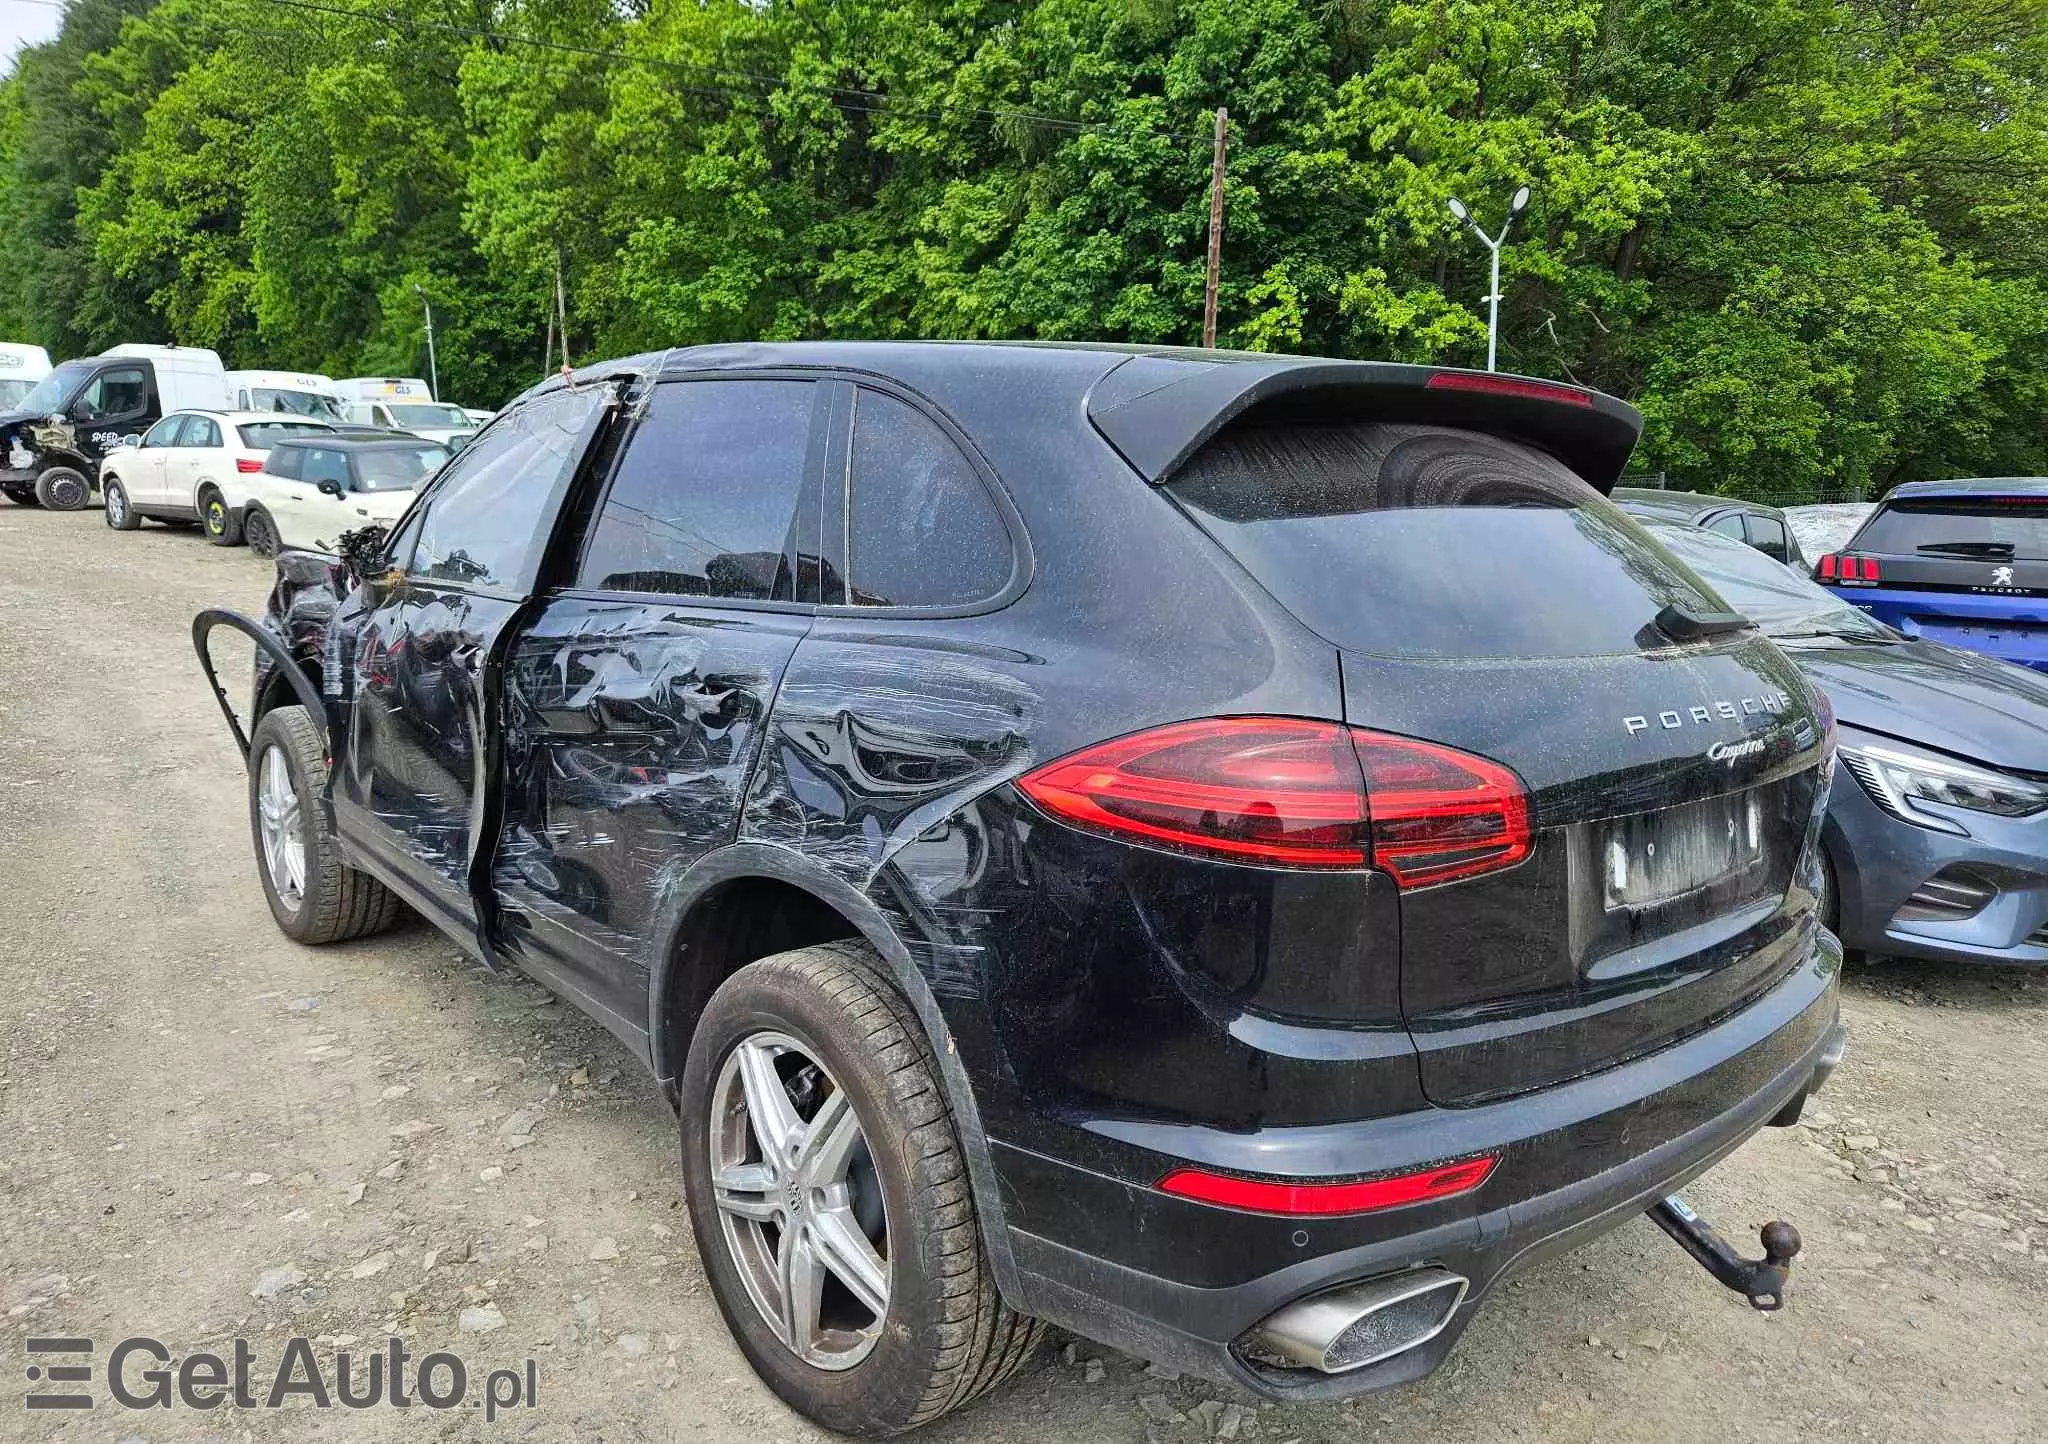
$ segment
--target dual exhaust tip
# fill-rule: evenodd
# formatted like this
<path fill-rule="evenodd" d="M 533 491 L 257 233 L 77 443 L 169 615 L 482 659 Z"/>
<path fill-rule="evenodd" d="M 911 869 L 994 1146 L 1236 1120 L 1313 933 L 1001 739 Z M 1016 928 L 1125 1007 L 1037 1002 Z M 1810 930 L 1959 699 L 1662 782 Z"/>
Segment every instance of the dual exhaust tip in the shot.
<path fill-rule="evenodd" d="M 1433 1339 L 1447 1327 L 1470 1286 L 1464 1277 L 1434 1266 L 1353 1284 L 1289 1304 L 1252 1329 L 1245 1339 L 1246 1352 L 1257 1361 L 1273 1365 L 1336 1374 L 1359 1369 L 1404 1352 Z"/>

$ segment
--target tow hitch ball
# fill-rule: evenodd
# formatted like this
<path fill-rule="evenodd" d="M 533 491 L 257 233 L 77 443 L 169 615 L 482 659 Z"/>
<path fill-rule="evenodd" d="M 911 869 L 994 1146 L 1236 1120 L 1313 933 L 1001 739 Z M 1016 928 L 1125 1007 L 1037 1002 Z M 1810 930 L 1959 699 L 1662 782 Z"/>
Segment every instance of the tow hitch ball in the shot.
<path fill-rule="evenodd" d="M 1792 1262 L 1802 1246 L 1798 1231 L 1789 1223 L 1778 1219 L 1760 1229 L 1765 1256 L 1761 1261 L 1743 1258 L 1683 1200 L 1673 1194 L 1647 1210 L 1649 1217 L 1722 1285 L 1746 1297 L 1754 1309 L 1771 1312 L 1782 1308 Z"/>

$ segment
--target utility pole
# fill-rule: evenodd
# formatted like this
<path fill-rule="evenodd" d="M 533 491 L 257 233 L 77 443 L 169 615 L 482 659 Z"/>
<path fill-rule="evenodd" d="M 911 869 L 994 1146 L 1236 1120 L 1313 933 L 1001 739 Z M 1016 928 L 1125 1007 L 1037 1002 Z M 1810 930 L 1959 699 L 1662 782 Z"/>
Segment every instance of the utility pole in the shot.
<path fill-rule="evenodd" d="M 1448 207 L 1454 218 L 1465 224 L 1491 253 L 1491 276 L 1490 293 L 1485 299 L 1489 302 L 1487 371 L 1496 371 L 1498 304 L 1501 298 L 1500 269 L 1500 249 L 1515 221 L 1526 208 L 1531 198 L 1531 188 L 1525 185 L 1514 192 L 1506 220 L 1498 235 L 1489 236 L 1477 224 L 1462 201 L 1455 197 L 1448 199 Z"/>
<path fill-rule="evenodd" d="M 412 287 L 419 296 L 425 309 L 426 337 L 429 354 L 430 384 L 430 396 L 438 402 L 438 378 L 435 343 L 433 315 L 430 302 L 424 289 L 419 283 L 415 282 Z"/>
<path fill-rule="evenodd" d="M 1215 346 L 1216 339 L 1226 148 L 1227 110 L 1219 106 L 1215 113 L 1215 123 L 1202 344 L 1205 348 Z"/>
<path fill-rule="evenodd" d="M 567 369 L 570 365 L 567 336 L 566 310 L 561 251 L 557 245 L 555 271 L 556 320 L 561 345 L 563 367 Z"/>

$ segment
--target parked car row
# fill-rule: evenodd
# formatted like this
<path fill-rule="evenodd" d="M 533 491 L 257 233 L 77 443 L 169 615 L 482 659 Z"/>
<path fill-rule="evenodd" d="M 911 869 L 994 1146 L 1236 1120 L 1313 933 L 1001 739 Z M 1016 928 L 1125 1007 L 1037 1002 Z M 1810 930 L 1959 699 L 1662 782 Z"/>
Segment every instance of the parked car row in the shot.
<path fill-rule="evenodd" d="M 145 518 L 174 523 L 198 522 L 216 545 L 245 543 L 259 556 L 273 557 L 283 548 L 330 549 L 345 530 L 397 518 L 422 482 L 452 454 L 443 444 L 405 433 L 347 426 L 275 412 L 194 411 L 175 412 L 154 425 L 135 445 L 115 450 L 102 462 L 100 479 L 108 528 L 133 532 Z"/>
<path fill-rule="evenodd" d="M 0 493 L 15 502 L 71 511 L 86 506 L 99 489 L 102 463 L 122 450 L 170 446 L 160 423 L 183 413 L 202 413 L 216 418 L 235 412 L 238 427 L 293 420 L 381 432 L 398 432 L 459 450 L 479 427 L 478 413 L 434 400 L 426 383 L 415 378 L 353 377 L 336 381 L 320 374 L 261 370 L 227 372 L 214 352 L 202 348 L 129 344 L 51 368 L 41 348 L 0 346 Z M 133 477 L 126 483 L 127 515 L 189 520 L 206 514 L 204 506 L 164 496 L 144 510 L 138 496 L 158 494 L 151 474 L 138 493 Z M 137 469 L 154 473 L 154 458 Z M 260 450 L 244 438 L 243 451 Z"/>
<path fill-rule="evenodd" d="M 1616 497 L 1728 603 L 1758 624 L 1831 699 L 1840 725 L 1842 764 L 1824 830 L 1823 916 L 1850 949 L 1950 962 L 2048 964 L 2048 678 L 2041 674 L 2048 614 L 2048 480 L 1912 484 L 1898 488 L 1866 518 L 1842 550 L 1821 555 L 1809 580 L 1795 551 L 1788 567 L 1773 544 L 1787 532 L 1768 506 L 1681 494 L 1617 491 Z"/>

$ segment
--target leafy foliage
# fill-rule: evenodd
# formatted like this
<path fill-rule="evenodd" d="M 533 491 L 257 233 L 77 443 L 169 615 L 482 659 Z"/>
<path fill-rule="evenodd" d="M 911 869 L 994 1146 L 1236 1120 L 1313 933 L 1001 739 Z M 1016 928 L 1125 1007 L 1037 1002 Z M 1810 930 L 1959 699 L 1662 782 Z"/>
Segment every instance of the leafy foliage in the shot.
<path fill-rule="evenodd" d="M 1924 475 L 2048 469 L 2048 0 L 971 0 L 74 0 L 57 41 L 27 51 L 0 87 L 0 331 L 68 353 L 141 338 L 215 346 L 234 363 L 417 373 L 426 361 L 420 293 L 434 303 L 445 392 L 498 401 L 542 374 L 559 273 L 576 358 L 715 341 L 843 336 L 1042 337 L 1190 343 L 1200 332 L 1212 109 L 1232 117 L 1220 334 L 1234 346 L 1471 365 L 1484 358 L 1486 254 L 1445 209 L 1459 195 L 1495 226 L 1504 196 L 1526 182 L 1537 198 L 1503 250 L 1502 365 L 1600 386 L 1639 404 L 1648 424 L 1638 463 L 1683 484 L 1790 500 Z"/>

